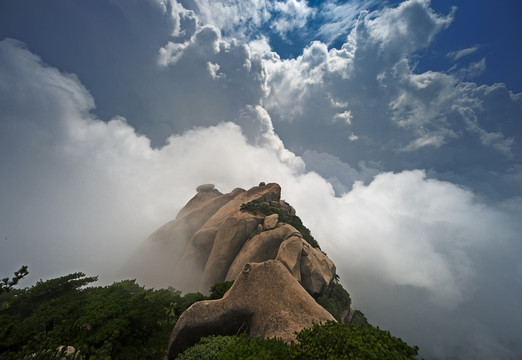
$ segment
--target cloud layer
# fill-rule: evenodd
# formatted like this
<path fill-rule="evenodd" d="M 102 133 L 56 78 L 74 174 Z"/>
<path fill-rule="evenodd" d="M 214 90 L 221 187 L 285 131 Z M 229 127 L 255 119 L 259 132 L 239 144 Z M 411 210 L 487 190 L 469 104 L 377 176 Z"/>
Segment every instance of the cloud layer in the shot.
<path fill-rule="evenodd" d="M 517 359 L 522 352 L 518 342 L 522 272 L 519 214 L 522 209 L 521 127 L 522 95 L 511 92 L 504 84 L 480 85 L 472 77 L 486 70 L 487 60 L 466 60 L 481 51 L 475 44 L 444 56 L 459 63 L 446 71 L 420 70 L 418 58 L 455 19 L 455 9 L 445 14 L 436 13 L 427 0 L 407 0 L 394 7 L 377 6 L 377 2 L 326 2 L 316 8 L 304 1 L 175 1 L 147 1 L 139 6 L 123 0 L 110 2 L 111 21 L 100 21 L 104 41 L 93 41 L 89 34 L 93 26 L 78 8 L 71 17 L 86 20 L 71 25 L 71 33 L 83 46 L 68 59 L 48 53 L 52 65 L 45 64 L 34 49 L 15 39 L 0 40 L 0 236 L 0 273 L 9 274 L 25 263 L 38 278 L 63 275 L 64 271 L 86 271 L 110 282 L 122 263 L 153 230 L 170 220 L 193 195 L 196 185 L 213 182 L 224 193 L 236 187 L 248 188 L 262 181 L 280 182 L 285 200 L 291 203 L 334 262 L 356 305 L 376 324 L 421 347 L 425 358 Z M 308 40 L 299 57 L 283 57 L 274 48 L 274 33 L 281 39 Z M 319 19 L 324 22 L 313 38 L 304 26 Z M 67 38 L 57 36 L 55 46 L 66 48 Z"/>
<path fill-rule="evenodd" d="M 2 271 L 7 272 L 25 262 L 42 277 L 62 274 L 64 268 L 104 274 L 106 280 L 152 230 L 174 217 L 176 212 L 192 195 L 196 184 L 213 182 L 224 192 L 238 186 L 247 188 L 262 180 L 279 182 L 283 188 L 283 196 L 297 208 L 300 215 L 338 266 L 341 277 L 359 307 L 374 321 L 412 342 L 421 345 L 428 355 L 444 357 L 453 350 L 472 356 L 503 354 L 510 359 L 509 341 L 520 329 L 516 323 L 501 329 L 495 326 L 495 319 L 519 315 L 517 286 L 522 280 L 519 261 L 508 253 L 520 247 L 516 242 L 518 229 L 509 211 L 497 209 L 480 202 L 471 192 L 451 183 L 427 178 L 424 171 L 382 172 L 371 181 L 369 174 L 354 175 L 366 178 L 366 184 L 357 181 L 351 190 L 336 197 L 331 184 L 317 173 L 305 171 L 303 160 L 286 150 L 269 124 L 268 114 L 260 107 L 253 107 L 242 115 L 258 126 L 257 146 L 249 141 L 239 126 L 229 122 L 169 136 L 165 147 L 153 149 L 146 137 L 139 135 L 119 116 L 105 123 L 92 115 L 94 100 L 77 78 L 46 65 L 17 41 L 5 40 L 0 43 L 0 85 L 2 114 L 1 165 L 6 171 L 2 178 L 2 246 Z M 487 337 L 489 344 L 477 355 L 476 340 Z M 490 291 L 496 291 L 503 304 L 492 308 Z M 492 268 L 498 259 L 503 259 L 503 270 Z M 500 288 L 497 275 L 505 281 Z M 437 341 L 429 340 L 436 331 Z M 484 307 L 493 312 L 484 314 Z"/>

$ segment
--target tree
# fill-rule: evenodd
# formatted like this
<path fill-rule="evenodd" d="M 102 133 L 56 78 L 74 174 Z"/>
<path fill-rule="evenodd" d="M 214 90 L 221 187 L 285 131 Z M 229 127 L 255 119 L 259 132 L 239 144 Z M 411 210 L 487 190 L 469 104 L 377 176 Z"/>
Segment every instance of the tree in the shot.
<path fill-rule="evenodd" d="M 73 346 L 85 359 L 162 359 L 166 352 L 169 336 L 179 314 L 174 310 L 175 304 L 180 303 L 181 297 L 179 292 L 171 288 L 159 290 L 146 289 L 132 280 L 121 281 L 105 287 L 92 287 L 86 286 L 97 280 L 97 277 L 87 277 L 82 273 L 76 273 L 53 279 L 39 282 L 32 287 L 23 290 L 15 289 L 0 295 L 0 359 L 22 359 L 31 357 L 37 359 L 61 359 L 56 349 L 65 346 Z"/>
<path fill-rule="evenodd" d="M 235 281 L 226 281 L 222 282 L 218 282 L 213 285 L 210 289 L 210 294 L 209 299 L 212 300 L 221 299 L 225 294 L 232 286 L 234 282 Z"/>
<path fill-rule="evenodd" d="M 19 280 L 20 280 L 29 274 L 28 267 L 29 266 L 23 265 L 18 271 L 14 272 L 14 277 L 10 279 L 7 277 L 2 279 L 1 283 L 0 284 L 0 295 L 1 293 L 10 291 L 14 286 L 18 284 Z"/>
<path fill-rule="evenodd" d="M 364 326 L 356 326 L 330 321 L 322 325 L 315 325 L 311 328 L 303 330 L 296 334 L 297 343 L 292 344 L 290 350 L 291 358 L 297 360 L 311 360 L 318 359 L 336 360 L 340 359 L 361 360 L 413 360 L 418 353 L 418 347 L 412 347 L 400 339 L 392 336 L 389 331 L 382 330 L 378 327 L 374 327 L 370 325 Z"/>

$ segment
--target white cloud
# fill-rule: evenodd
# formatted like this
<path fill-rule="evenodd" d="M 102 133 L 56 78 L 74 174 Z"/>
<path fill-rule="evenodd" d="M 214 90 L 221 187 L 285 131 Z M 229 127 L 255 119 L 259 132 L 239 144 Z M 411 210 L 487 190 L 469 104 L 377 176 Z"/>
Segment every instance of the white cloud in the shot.
<path fill-rule="evenodd" d="M 2 200 L 0 230 L 9 241 L 2 244 L 2 252 L 11 254 L 2 260 L 2 272 L 9 273 L 10 269 L 26 262 L 33 272 L 43 277 L 58 275 L 65 269 L 74 269 L 107 275 L 155 228 L 174 217 L 177 210 L 187 202 L 198 184 L 212 182 L 225 192 L 237 186 L 249 187 L 263 179 L 297 176 L 303 169 L 302 161 L 286 149 L 273 130 L 267 113 L 260 107 L 251 107 L 243 116 L 260 125 L 257 145 L 248 145 L 240 127 L 231 123 L 222 123 L 213 127 L 199 128 L 169 137 L 165 146 L 159 149 L 151 148 L 149 140 L 140 135 L 119 116 L 105 123 L 90 113 L 94 106 L 93 98 L 75 76 L 60 73 L 57 69 L 48 67 L 16 41 L 6 40 L 1 42 L 0 62 L 1 150 L 1 167 L 7 171 L 2 178 L 1 194 Z"/>
<path fill-rule="evenodd" d="M 345 133 L 353 133 L 365 141 L 358 142 L 361 152 L 375 152 L 377 147 L 384 153 L 410 152 L 428 148 L 434 150 L 455 144 L 470 136 L 478 139 L 484 147 L 475 151 L 484 151 L 488 148 L 497 150 L 500 154 L 509 155 L 516 141 L 499 128 L 495 128 L 493 102 L 483 102 L 488 92 L 470 91 L 473 83 L 463 82 L 481 74 L 487 66 L 484 59 L 452 73 L 429 71 L 419 73 L 415 72 L 414 54 L 430 45 L 437 34 L 450 25 L 453 20 L 453 12 L 443 16 L 434 12 L 428 0 L 407 0 L 395 8 L 386 8 L 371 13 L 363 12 L 350 32 L 346 41 L 340 49 L 328 49 L 326 44 L 316 41 L 304 49 L 302 55 L 294 59 L 281 60 L 277 55 L 264 55 L 269 94 L 262 102 L 276 124 L 284 132 L 283 122 L 298 122 L 300 126 L 312 129 L 320 122 L 324 127 L 324 132 L 331 133 L 330 139 L 343 128 Z M 504 94 L 509 105 L 509 117 L 515 117 L 522 109 L 522 102 L 517 94 Z M 477 114 L 472 127 L 463 112 L 458 110 L 464 108 Z M 340 151 L 346 146 L 345 139 L 338 138 L 329 145 Z M 292 133 L 289 126 L 288 132 L 279 134 L 286 139 L 291 139 Z M 328 121 L 345 119 L 350 121 Z"/>
<path fill-rule="evenodd" d="M 450 25 L 453 20 L 453 12 L 446 16 L 440 16 L 433 11 L 430 6 L 430 0 L 408 0 L 403 2 L 395 8 L 391 9 L 387 8 L 375 14 L 371 17 L 365 17 L 365 29 L 373 40 L 378 43 L 382 56 L 391 58 L 407 56 L 418 50 L 427 46 L 433 39 L 436 34 Z"/>
<path fill-rule="evenodd" d="M 486 70 L 486 59 L 484 58 L 480 60 L 475 62 L 470 63 L 467 67 L 463 68 L 457 70 L 457 75 L 462 79 L 466 80 L 470 80 L 479 76 L 483 74 Z"/>
<path fill-rule="evenodd" d="M 340 171 L 330 174 L 342 184 L 361 179 L 351 190 L 346 186 L 336 197 L 333 185 L 316 173 L 305 171 L 302 160 L 287 149 L 274 130 L 268 112 L 259 105 L 243 106 L 240 118 L 245 130 L 230 122 L 197 128 L 170 136 L 165 147 L 153 149 L 146 137 L 140 135 L 119 116 L 105 123 L 92 115 L 94 100 L 77 78 L 47 66 L 18 42 L 7 40 L 0 42 L 0 141 L 1 181 L 0 230 L 2 259 L 0 271 L 5 274 L 25 262 L 33 273 L 44 277 L 63 274 L 63 270 L 104 274 L 114 268 L 154 229 L 175 216 L 176 212 L 194 193 L 194 187 L 202 183 L 214 182 L 221 191 L 229 191 L 238 186 L 247 188 L 261 181 L 277 181 L 283 186 L 283 197 L 295 206 L 300 216 L 335 262 L 342 280 L 354 297 L 354 305 L 362 309 L 374 321 L 409 341 L 426 347 L 428 354 L 436 353 L 434 346 L 451 347 L 486 334 L 490 340 L 485 350 L 496 349 L 507 351 L 504 343 L 520 332 L 520 324 L 514 322 L 506 329 L 491 322 L 491 316 L 520 318 L 518 287 L 510 285 L 519 278 L 505 275 L 518 274 L 519 260 L 509 254 L 519 249 L 516 216 L 478 201 L 471 192 L 451 183 L 427 178 L 422 170 L 378 174 L 378 166 L 361 163 L 356 170 L 329 154 L 308 152 L 308 158 L 329 162 L 328 172 L 337 166 Z M 330 55 L 318 44 L 300 59 L 305 73 L 309 74 L 325 63 L 317 60 Z M 210 61 L 228 76 L 231 64 L 212 52 L 198 52 L 204 70 Z M 468 87 L 466 91 L 504 97 L 503 87 Z M 241 46 L 219 42 L 219 55 L 228 48 L 240 55 Z M 483 312 L 497 302 L 506 299 L 491 315 Z M 501 275 L 507 285 L 498 288 L 494 280 Z M 462 327 L 472 320 L 479 323 L 473 328 Z M 487 297 L 492 288 L 496 299 L 493 303 Z M 204 43 L 214 49 L 214 36 Z M 185 53 L 177 62 L 174 67 L 183 65 Z M 460 351 L 465 356 L 474 349 L 470 347 Z M 238 58 L 241 65 L 248 56 Z M 502 270 L 497 266 L 502 258 Z"/>
<path fill-rule="evenodd" d="M 342 121 L 349 125 L 351 124 L 352 116 L 351 112 L 348 110 L 345 111 L 341 113 L 339 113 L 334 116 L 334 121 Z"/>
<path fill-rule="evenodd" d="M 455 61 L 460 59 L 464 57 L 472 54 L 476 52 L 479 48 L 479 47 L 480 46 L 476 45 L 474 46 L 456 51 L 448 53 L 447 56 Z"/>
<path fill-rule="evenodd" d="M 356 21 L 362 11 L 378 3 L 378 1 L 372 0 L 367 0 L 365 1 L 349 1 L 342 3 L 334 1 L 329 1 L 325 3 L 321 13 L 327 20 L 324 24 L 322 24 L 318 32 L 327 44 L 330 44 L 341 36 L 345 36 L 356 23 Z"/>
<path fill-rule="evenodd" d="M 261 27 L 269 23 L 270 28 L 284 37 L 288 32 L 305 26 L 309 17 L 314 16 L 315 10 L 307 5 L 306 0 L 272 0 L 268 1 L 262 0 L 246 0 L 234 2 L 228 1 L 212 1 L 206 0 L 182 1 L 178 2 L 171 0 L 172 8 L 176 10 L 173 16 L 179 20 L 175 23 L 180 23 L 180 16 L 191 16 L 197 14 L 200 24 L 213 25 L 220 29 L 226 38 L 247 39 L 256 34 Z M 182 31 L 178 27 L 175 33 Z"/>
<path fill-rule="evenodd" d="M 514 349 L 511 340 L 520 327 L 513 322 L 503 323 L 514 314 L 521 315 L 519 304 L 520 291 L 515 285 L 518 260 L 508 253 L 520 248 L 516 212 L 506 212 L 480 203 L 471 192 L 448 182 L 428 179 L 422 171 L 405 171 L 400 173 L 381 173 L 367 185 L 359 183 L 350 191 L 339 197 L 328 196 L 328 186 L 318 178 L 313 186 L 314 191 L 302 196 L 304 189 L 298 184 L 285 190 L 285 195 L 298 210 L 298 214 L 336 264 L 343 283 L 351 294 L 355 305 L 368 315 L 370 319 L 411 343 L 420 345 L 422 356 L 443 360 L 457 353 L 457 358 L 488 359 L 495 353 L 506 354 L 505 358 L 515 359 L 520 348 Z M 496 310 L 489 316 L 483 311 L 490 306 Z M 477 338 L 487 337 L 490 341 L 477 344 Z M 506 260 L 501 269 L 494 267 Z M 482 353 L 476 353 L 477 346 L 482 347 Z"/>
<path fill-rule="evenodd" d="M 273 3 L 273 8 L 278 16 L 276 17 L 271 26 L 275 31 L 285 37 L 288 32 L 300 28 L 304 28 L 309 17 L 313 16 L 315 12 L 312 8 L 308 7 L 306 0 L 288 0 L 284 1 L 277 1 Z"/>

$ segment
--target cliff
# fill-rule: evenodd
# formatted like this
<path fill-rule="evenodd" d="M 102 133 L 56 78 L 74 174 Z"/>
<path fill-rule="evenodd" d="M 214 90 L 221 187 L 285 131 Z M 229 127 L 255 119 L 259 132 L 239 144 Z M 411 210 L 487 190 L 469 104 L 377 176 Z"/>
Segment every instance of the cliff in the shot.
<path fill-rule="evenodd" d="M 224 195 L 209 183 L 196 188 L 197 193 L 179 212 L 176 218 L 158 229 L 150 235 L 133 261 L 134 266 L 142 262 L 141 274 L 148 277 L 148 281 L 164 286 L 168 285 L 178 289 L 208 293 L 211 286 L 218 282 L 234 280 L 234 284 L 222 299 L 196 302 L 181 315 L 171 335 L 168 353 L 169 359 L 173 359 L 186 348 L 196 343 L 203 335 L 232 335 L 245 330 L 252 336 L 269 338 L 277 337 L 288 342 L 294 340 L 295 333 L 314 324 L 336 319 L 345 322 L 352 321 L 354 313 L 348 293 L 338 284 L 335 265 L 320 249 L 318 244 L 296 214 L 295 209 L 281 198 L 281 189 L 279 185 L 262 183 L 248 190 L 238 188 Z"/>

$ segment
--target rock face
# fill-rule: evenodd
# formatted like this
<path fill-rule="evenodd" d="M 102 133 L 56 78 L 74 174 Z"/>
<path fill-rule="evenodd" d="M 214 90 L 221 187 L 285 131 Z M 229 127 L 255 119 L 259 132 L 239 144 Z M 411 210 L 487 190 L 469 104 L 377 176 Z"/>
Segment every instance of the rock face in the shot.
<path fill-rule="evenodd" d="M 227 194 L 222 194 L 211 184 L 197 186 L 197 193 L 179 212 L 175 219 L 156 230 L 146 241 L 128 264 L 135 271 L 138 280 L 152 286 L 172 286 L 183 291 L 200 291 L 207 294 L 213 284 L 219 281 L 235 279 L 247 263 L 264 261 L 277 258 L 290 272 L 295 279 L 310 293 L 319 293 L 324 285 L 328 285 L 334 279 L 335 273 L 335 266 L 320 250 L 312 247 L 294 227 L 281 221 L 278 214 L 264 215 L 258 212 L 241 211 L 241 205 L 254 201 L 295 216 L 295 209 L 280 198 L 281 194 L 281 187 L 276 183 L 261 184 L 246 191 L 238 188 Z"/>
<path fill-rule="evenodd" d="M 277 260 L 269 260 L 265 262 L 247 264 L 239 274 L 230 290 L 219 300 L 203 301 L 195 303 L 181 315 L 171 335 L 168 352 L 168 359 L 173 360 L 180 352 L 196 343 L 201 337 L 213 334 L 234 335 L 243 330 L 249 330 L 250 335 L 256 337 L 270 338 L 277 337 L 289 342 L 294 339 L 294 333 L 312 325 L 334 319 L 328 312 L 317 303 L 299 283 L 282 262 Z M 299 243 L 300 239 L 296 237 L 287 240 L 289 248 Z"/>
<path fill-rule="evenodd" d="M 208 293 L 211 286 L 217 282 L 234 279 L 234 284 L 222 299 L 195 303 L 181 315 L 171 335 L 168 353 L 168 359 L 174 359 L 176 355 L 206 335 L 233 335 L 246 330 L 251 336 L 264 338 L 277 337 L 289 342 L 294 339 L 294 333 L 313 324 L 333 320 L 333 316 L 316 302 L 312 295 L 323 295 L 325 290 L 336 284 L 336 268 L 332 261 L 318 248 L 312 246 L 315 242 L 296 215 L 294 208 L 281 199 L 281 189 L 279 184 L 261 184 L 248 190 L 237 188 L 227 194 L 222 194 L 211 184 L 200 185 L 196 188 L 197 193 L 179 212 L 176 218 L 154 232 L 130 261 L 130 265 L 136 272 L 138 281 L 154 286 L 171 286 L 184 292 L 197 291 Z M 341 319 L 352 319 L 354 312 L 346 303 L 347 308 Z"/>

